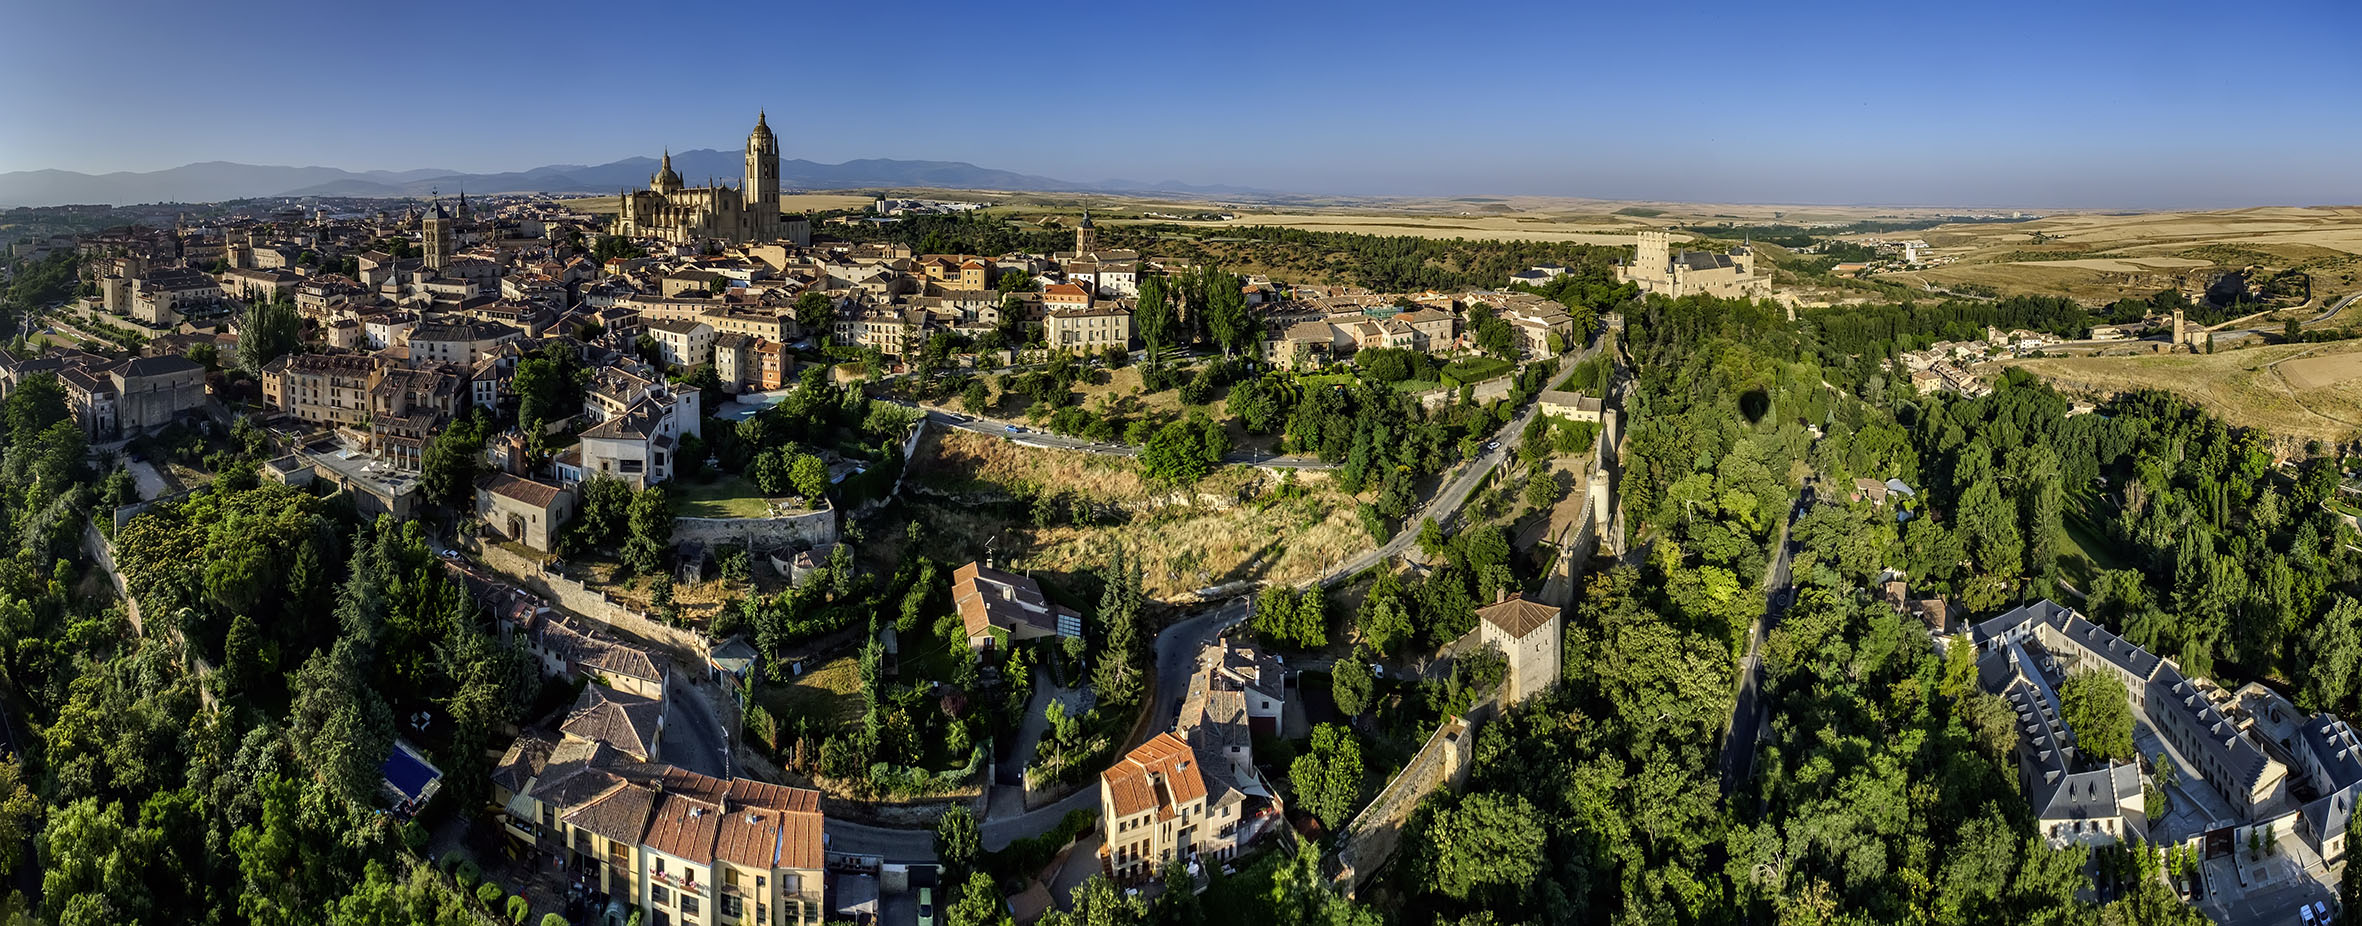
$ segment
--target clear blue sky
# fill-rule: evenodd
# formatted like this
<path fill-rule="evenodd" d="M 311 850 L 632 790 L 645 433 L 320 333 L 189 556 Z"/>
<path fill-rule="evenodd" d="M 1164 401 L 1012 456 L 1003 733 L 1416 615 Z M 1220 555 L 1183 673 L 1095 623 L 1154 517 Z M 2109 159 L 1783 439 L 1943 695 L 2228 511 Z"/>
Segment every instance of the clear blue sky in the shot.
<path fill-rule="evenodd" d="M 243 2 L 11 0 L 0 80 L 0 169 L 151 170 L 199 160 L 390 169 L 508 170 L 740 144 L 757 108 L 767 106 L 787 157 L 829 162 L 865 157 L 955 160 L 1072 180 L 1169 180 L 1321 193 L 1448 195 L 1534 194 L 1690 201 L 2123 207 L 2362 202 L 2362 1 L 1865 3 L 1438 3 L 1426 0 L 1156 4 L 789 3 Z"/>

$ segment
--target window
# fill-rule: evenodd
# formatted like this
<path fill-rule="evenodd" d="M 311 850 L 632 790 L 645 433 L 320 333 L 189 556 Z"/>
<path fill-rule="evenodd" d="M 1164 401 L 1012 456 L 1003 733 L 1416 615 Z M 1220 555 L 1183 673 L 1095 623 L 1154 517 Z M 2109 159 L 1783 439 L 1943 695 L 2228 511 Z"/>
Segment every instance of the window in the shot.
<path fill-rule="evenodd" d="M 726 885 L 731 886 L 737 886 L 740 882 L 740 877 L 739 872 L 733 868 L 731 869 L 725 869 L 723 880 Z"/>
<path fill-rule="evenodd" d="M 660 874 L 666 872 L 666 866 L 664 858 L 658 858 L 654 860 L 653 866 L 655 871 Z"/>
<path fill-rule="evenodd" d="M 652 887 L 652 898 L 655 903 L 669 905 L 671 902 L 671 895 L 669 890 L 665 886 L 658 885 Z"/>
<path fill-rule="evenodd" d="M 684 893 L 681 897 L 680 908 L 684 916 L 694 915 L 700 912 L 700 898 L 694 894 Z"/>
<path fill-rule="evenodd" d="M 743 903 L 736 895 L 725 894 L 721 896 L 719 905 L 721 914 L 726 917 L 739 917 L 743 912 Z"/>

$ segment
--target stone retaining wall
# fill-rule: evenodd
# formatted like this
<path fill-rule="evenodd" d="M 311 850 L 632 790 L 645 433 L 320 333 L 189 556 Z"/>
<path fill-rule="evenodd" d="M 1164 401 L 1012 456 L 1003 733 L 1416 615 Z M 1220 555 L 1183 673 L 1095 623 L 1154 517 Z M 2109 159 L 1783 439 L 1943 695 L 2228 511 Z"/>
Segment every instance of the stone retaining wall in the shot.
<path fill-rule="evenodd" d="M 710 547 L 719 544 L 743 544 L 753 550 L 766 551 L 790 547 L 822 547 L 838 542 L 836 511 L 832 507 L 775 517 L 757 518 L 706 518 L 680 517 L 674 519 L 673 541 L 677 544 L 694 543 Z"/>
<path fill-rule="evenodd" d="M 695 631 L 665 624 L 611 599 L 602 591 L 590 588 L 576 580 L 545 571 L 538 561 L 526 558 L 498 545 L 478 543 L 477 551 L 487 566 L 559 607 L 642 639 L 678 648 L 695 660 L 701 660 L 707 650 L 707 639 Z"/>

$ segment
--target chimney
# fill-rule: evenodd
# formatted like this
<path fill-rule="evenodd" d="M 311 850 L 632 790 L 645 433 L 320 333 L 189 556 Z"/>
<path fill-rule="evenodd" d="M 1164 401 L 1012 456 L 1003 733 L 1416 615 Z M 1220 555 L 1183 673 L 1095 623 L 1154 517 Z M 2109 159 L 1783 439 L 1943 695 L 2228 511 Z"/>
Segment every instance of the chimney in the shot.
<path fill-rule="evenodd" d="M 1496 590 L 1496 600 L 1495 604 L 1505 603 L 1509 596 L 1508 592 L 1505 588 Z"/>

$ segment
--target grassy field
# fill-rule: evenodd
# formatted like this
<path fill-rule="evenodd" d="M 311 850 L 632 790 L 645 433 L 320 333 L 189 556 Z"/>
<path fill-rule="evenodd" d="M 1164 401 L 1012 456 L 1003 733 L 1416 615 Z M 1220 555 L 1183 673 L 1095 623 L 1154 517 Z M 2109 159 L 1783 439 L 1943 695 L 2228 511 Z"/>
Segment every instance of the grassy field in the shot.
<path fill-rule="evenodd" d="M 744 476 L 728 476 L 708 482 L 697 480 L 677 481 L 666 486 L 676 516 L 704 518 L 759 518 L 769 515 L 769 498 Z"/>
<path fill-rule="evenodd" d="M 876 197 L 866 194 L 830 193 L 786 193 L 781 196 L 783 212 L 811 212 L 815 211 L 869 208 Z M 619 199 L 613 196 L 603 196 L 562 201 L 561 205 L 578 212 L 597 214 L 611 214 L 619 211 Z"/>
<path fill-rule="evenodd" d="M 2362 342 L 2275 345 L 2212 354 L 2016 359 L 2001 362 L 2032 371 L 2065 390 L 2103 395 L 2142 389 L 2166 390 L 2202 405 L 2235 426 L 2254 427 L 2293 440 L 2343 441 L 2362 433 L 2362 390 L 2355 387 L 2354 378 L 2362 375 Z"/>
<path fill-rule="evenodd" d="M 1515 369 L 1515 365 L 1506 360 L 1490 357 L 1464 357 L 1453 361 L 1445 366 L 1443 373 L 1453 381 L 1463 384 L 1472 384 L 1482 382 L 1510 373 Z"/>
<path fill-rule="evenodd" d="M 1119 543 L 1145 559 L 1147 592 L 1161 598 L 1182 597 L 1198 589 L 1241 579 L 1301 582 L 1370 544 L 1357 518 L 1356 500 L 1334 487 L 1324 474 L 1306 473 L 1289 478 L 1247 467 L 1225 467 L 1190 489 L 1173 491 L 1143 480 L 1131 459 L 1024 447 L 993 437 L 961 431 L 931 432 L 911 464 L 912 481 L 942 495 L 917 504 L 935 549 L 954 559 L 984 554 L 988 546 L 1010 568 L 1065 574 L 1098 568 Z M 1089 524 L 1037 527 L 1026 513 L 995 502 L 1046 490 L 1065 493 L 1109 514 Z"/>
<path fill-rule="evenodd" d="M 817 666 L 807 663 L 805 672 L 787 684 L 767 683 L 756 686 L 756 699 L 787 727 L 797 718 L 809 718 L 816 729 L 831 729 L 840 724 L 858 721 L 863 709 L 857 660 L 851 656 L 843 656 Z"/>

